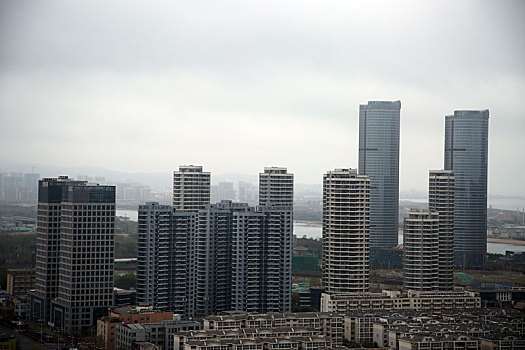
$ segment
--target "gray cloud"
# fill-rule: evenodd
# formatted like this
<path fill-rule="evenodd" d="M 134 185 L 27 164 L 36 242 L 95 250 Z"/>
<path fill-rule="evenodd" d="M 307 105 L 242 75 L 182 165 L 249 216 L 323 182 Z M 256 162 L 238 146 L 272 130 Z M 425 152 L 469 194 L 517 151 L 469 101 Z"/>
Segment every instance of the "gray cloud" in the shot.
<path fill-rule="evenodd" d="M 132 171 L 169 171 L 182 163 L 201 163 L 216 173 L 237 172 L 256 173 L 269 164 L 289 166 L 300 182 L 319 182 L 324 171 L 339 166 L 357 167 L 357 123 L 358 105 L 372 99 L 402 99 L 401 188 L 426 188 L 428 168 L 442 168 L 444 116 L 456 109 L 491 109 L 489 188 L 495 193 L 525 193 L 519 176 L 525 169 L 514 162 L 519 150 L 524 148 L 525 121 L 523 117 L 525 82 L 525 23 L 520 18 L 525 8 L 523 1 L 399 2 L 298 1 L 286 2 L 206 1 L 192 2 L 94 1 L 86 2 L 54 1 L 3 1 L 0 10 L 0 141 L 1 159 L 72 166 L 89 165 Z"/>

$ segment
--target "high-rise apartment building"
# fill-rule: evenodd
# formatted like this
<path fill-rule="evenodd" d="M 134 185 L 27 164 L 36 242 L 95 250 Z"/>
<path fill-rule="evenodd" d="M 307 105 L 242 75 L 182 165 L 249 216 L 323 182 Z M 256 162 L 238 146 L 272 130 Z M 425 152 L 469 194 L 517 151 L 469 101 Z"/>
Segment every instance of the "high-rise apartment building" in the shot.
<path fill-rule="evenodd" d="M 254 208 L 244 203 L 233 203 L 229 201 L 223 201 L 199 211 L 198 216 L 199 222 L 196 247 L 196 315 L 207 315 L 230 310 L 240 310 L 248 312 L 287 312 L 291 310 L 291 267 L 292 245 L 292 211 L 291 207 L 265 206 Z"/>
<path fill-rule="evenodd" d="M 487 182 L 488 160 L 488 130 L 489 110 L 462 110 L 445 117 L 445 170 L 454 170 L 455 182 L 454 219 L 454 240 L 455 262 L 456 266 L 466 269 L 473 268 L 482 268 L 485 262 L 487 247 Z"/>
<path fill-rule="evenodd" d="M 453 171 L 449 170 L 431 170 L 429 173 L 429 211 L 437 213 L 439 221 L 439 239 L 438 284 L 438 290 L 453 290 L 454 256 L 454 205 L 455 179 Z"/>
<path fill-rule="evenodd" d="M 439 217 L 438 213 L 423 211 L 413 211 L 409 212 L 409 216 L 404 219 L 403 243 L 404 257 L 404 267 L 403 271 L 404 277 L 404 290 L 433 291 L 438 290 L 439 280 Z"/>
<path fill-rule="evenodd" d="M 151 305 L 162 310 L 170 310 L 186 316 L 193 316 L 195 300 L 194 292 L 195 282 L 195 257 L 196 213 L 174 211 L 171 206 L 163 205 L 154 202 L 150 202 L 144 205 L 139 206 L 138 227 L 137 285 L 137 300 Z"/>
<path fill-rule="evenodd" d="M 187 166 L 179 166 L 179 171 L 174 171 L 173 176 L 173 206 L 177 211 L 196 212 L 210 203 L 210 196 L 211 176 L 211 172 L 203 172 L 202 166 L 195 166 L 191 165 Z"/>
<path fill-rule="evenodd" d="M 286 206 L 293 207 L 293 199 L 294 175 L 287 173 L 287 168 L 277 167 L 265 167 L 264 172 L 259 174 L 259 205 L 270 206 L 268 205 Z"/>
<path fill-rule="evenodd" d="M 36 266 L 36 283 L 35 290 L 31 295 L 31 311 L 33 318 L 51 322 L 59 329 L 69 334 L 81 334 L 88 328 L 93 326 L 98 318 L 106 314 L 113 301 L 114 245 L 115 203 L 115 186 L 102 186 L 81 181 L 74 181 L 66 177 L 43 179 L 39 181 L 37 231 Z"/>
<path fill-rule="evenodd" d="M 148 204 L 139 206 L 138 215 L 137 274 L 137 301 L 147 303 L 158 309 L 165 310 L 171 306 L 169 303 L 170 299 L 169 294 L 172 288 L 169 283 L 169 268 L 170 258 L 173 248 L 170 244 L 173 228 L 173 207 L 156 203 L 146 203 Z"/>
<path fill-rule="evenodd" d="M 369 288 L 369 229 L 370 207 L 370 178 L 366 175 L 358 175 L 355 169 L 336 169 L 326 173 L 323 178 L 323 283 L 327 293 L 358 292 L 367 292 Z"/>
<path fill-rule="evenodd" d="M 370 247 L 375 248 L 386 248 L 398 246 L 398 216 L 399 194 L 399 146 L 400 124 L 400 111 L 401 105 L 400 101 L 369 101 L 367 105 L 360 105 L 359 118 L 359 162 L 358 166 L 359 174 L 369 176 L 370 180 Z"/>
<path fill-rule="evenodd" d="M 216 314 L 223 311 L 238 310 L 250 312 L 287 312 L 291 310 L 291 264 L 293 237 L 292 207 L 268 206 L 250 207 L 246 204 L 223 201 L 217 204 L 207 205 L 196 213 L 172 211 L 171 207 L 150 203 L 139 207 L 139 229 L 137 283 L 137 301 L 152 303 L 156 307 L 174 311 L 187 316 Z"/>

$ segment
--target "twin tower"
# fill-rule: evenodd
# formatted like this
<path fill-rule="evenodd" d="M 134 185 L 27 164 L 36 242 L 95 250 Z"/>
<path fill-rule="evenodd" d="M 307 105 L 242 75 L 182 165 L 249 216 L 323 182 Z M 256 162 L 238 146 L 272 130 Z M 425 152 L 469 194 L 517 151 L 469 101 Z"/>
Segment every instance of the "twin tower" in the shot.
<path fill-rule="evenodd" d="M 439 201 L 444 201 L 443 187 L 441 182 L 449 183 L 453 180 L 452 200 L 446 214 L 453 223 L 451 243 L 456 267 L 466 269 L 484 267 L 487 249 L 487 182 L 488 160 L 488 128 L 489 110 L 462 110 L 445 117 L 444 166 L 445 173 L 438 171 L 430 173 L 429 210 L 434 210 L 438 204 L 432 204 L 432 194 L 440 193 Z M 391 248 L 398 244 L 399 167 L 400 101 L 372 101 L 365 105 L 361 105 L 359 113 L 359 160 L 358 173 L 370 177 L 370 248 Z M 424 148 L 424 144 L 415 146 Z"/>
<path fill-rule="evenodd" d="M 173 191 L 173 207 L 154 203 L 139 206 L 137 285 L 137 299 L 161 309 L 168 309 L 187 316 L 201 316 L 234 310 L 253 313 L 286 312 L 291 310 L 291 283 L 292 271 L 291 260 L 293 244 L 293 174 L 288 174 L 285 168 L 266 168 L 259 176 L 259 206 L 251 207 L 244 203 L 225 201 L 215 204 L 210 204 L 211 173 L 203 171 L 201 166 L 182 166 L 174 172 Z"/>

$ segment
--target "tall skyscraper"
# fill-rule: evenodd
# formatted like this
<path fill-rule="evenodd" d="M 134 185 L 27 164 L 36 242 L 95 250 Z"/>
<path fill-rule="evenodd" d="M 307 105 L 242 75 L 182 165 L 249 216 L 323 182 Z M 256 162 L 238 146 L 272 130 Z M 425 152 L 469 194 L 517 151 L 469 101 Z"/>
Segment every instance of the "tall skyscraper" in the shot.
<path fill-rule="evenodd" d="M 433 291 L 438 290 L 439 280 L 439 218 L 437 213 L 431 213 L 427 211 L 410 211 L 409 216 L 404 219 L 403 248 L 403 256 L 404 290 Z"/>
<path fill-rule="evenodd" d="M 443 290 L 453 290 L 454 256 L 454 206 L 455 180 L 453 171 L 447 170 L 431 170 L 429 173 L 429 211 L 437 213 L 439 221 L 439 246 L 438 289 Z"/>
<path fill-rule="evenodd" d="M 454 170 L 455 182 L 454 221 L 454 240 L 455 262 L 456 266 L 466 269 L 473 268 L 482 268 L 485 262 L 487 247 L 487 182 L 488 160 L 488 130 L 489 110 L 466 111 L 455 111 L 453 115 L 445 116 L 445 170 Z"/>
<path fill-rule="evenodd" d="M 326 173 L 323 178 L 323 283 L 327 293 L 354 292 L 367 292 L 369 288 L 369 229 L 370 207 L 370 178 L 366 175 L 358 175 L 355 169 L 336 169 Z"/>
<path fill-rule="evenodd" d="M 202 166 L 196 166 L 190 165 L 188 166 L 180 166 L 178 171 L 174 171 L 173 176 L 173 206 L 179 211 L 196 212 L 210 203 L 210 196 L 211 176 L 211 172 L 203 172 Z"/>
<path fill-rule="evenodd" d="M 115 186 L 103 186 L 62 177 L 39 180 L 37 231 L 36 266 L 36 289 L 31 295 L 31 311 L 33 318 L 51 322 L 59 329 L 69 334 L 79 335 L 95 324 L 97 319 L 107 313 L 107 308 L 113 305 L 114 242 Z"/>
<path fill-rule="evenodd" d="M 265 167 L 264 172 L 259 174 L 259 205 L 265 205 L 263 206 L 273 205 L 293 207 L 293 197 L 294 175 L 287 173 L 287 168 L 277 167 Z"/>
<path fill-rule="evenodd" d="M 359 120 L 359 174 L 369 176 L 370 180 L 370 247 L 375 248 L 395 247 L 398 243 L 398 216 L 399 194 L 399 146 L 400 124 L 400 111 L 401 105 L 400 101 L 369 101 L 367 105 L 360 105 Z"/>

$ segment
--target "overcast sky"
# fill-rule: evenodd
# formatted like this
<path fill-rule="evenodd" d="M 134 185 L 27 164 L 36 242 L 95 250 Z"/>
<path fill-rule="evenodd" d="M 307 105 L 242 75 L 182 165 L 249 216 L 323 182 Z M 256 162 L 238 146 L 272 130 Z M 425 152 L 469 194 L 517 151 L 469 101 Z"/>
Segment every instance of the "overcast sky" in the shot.
<path fill-rule="evenodd" d="M 182 164 L 199 164 L 216 174 L 235 172 L 255 175 L 265 166 L 287 166 L 300 183 L 321 183 L 323 173 L 336 167 L 357 167 L 358 108 L 369 100 L 401 100 L 401 143 L 400 190 L 426 190 L 428 170 L 443 168 L 444 116 L 458 109 L 489 109 L 489 193 L 525 195 L 525 19 L 525 1 L 348 1 L 66 1 L 5 1 L 0 6 L 0 169 L 2 161 L 63 166 L 98 166 L 122 171 L 170 172 Z"/>

